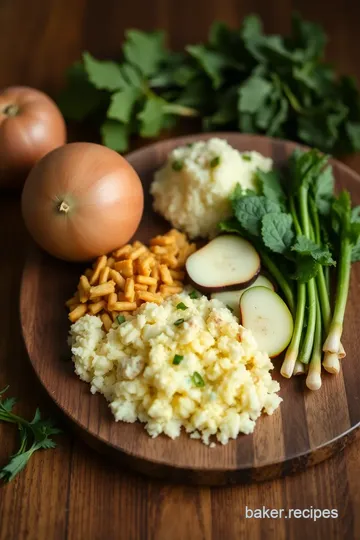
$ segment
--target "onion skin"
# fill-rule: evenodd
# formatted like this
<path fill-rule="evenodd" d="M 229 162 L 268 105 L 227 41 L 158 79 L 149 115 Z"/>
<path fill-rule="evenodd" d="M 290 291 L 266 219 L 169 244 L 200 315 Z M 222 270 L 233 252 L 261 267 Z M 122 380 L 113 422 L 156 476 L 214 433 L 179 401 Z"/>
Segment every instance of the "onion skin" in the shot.
<path fill-rule="evenodd" d="M 7 188 L 17 189 L 21 188 L 29 172 L 35 163 L 50 151 L 66 143 L 66 125 L 61 113 L 54 101 L 42 92 L 28 87 L 10 87 L 0 92 L 0 188 Z"/>
<path fill-rule="evenodd" d="M 124 158 L 111 149 L 93 143 L 71 143 L 55 150 L 45 156 L 31 171 L 25 183 L 22 198 L 22 212 L 25 223 L 34 240 L 46 251 L 58 258 L 70 261 L 85 261 L 110 252 L 128 242 L 136 231 L 143 213 L 144 200 L 142 184 L 136 172 Z"/>

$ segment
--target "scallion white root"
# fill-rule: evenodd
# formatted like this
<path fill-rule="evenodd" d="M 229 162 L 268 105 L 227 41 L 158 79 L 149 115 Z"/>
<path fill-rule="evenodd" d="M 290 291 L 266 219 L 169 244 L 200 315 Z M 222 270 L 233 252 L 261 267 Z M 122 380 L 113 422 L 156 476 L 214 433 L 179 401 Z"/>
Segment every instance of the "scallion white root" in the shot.
<path fill-rule="evenodd" d="M 338 353 L 325 352 L 323 363 L 323 366 L 326 371 L 332 374 L 338 374 L 340 370 L 340 366 L 339 355 Z"/>
<path fill-rule="evenodd" d="M 298 360 L 297 360 L 294 367 L 293 374 L 294 376 L 299 375 L 303 375 L 306 373 L 305 364 L 304 364 Z"/>

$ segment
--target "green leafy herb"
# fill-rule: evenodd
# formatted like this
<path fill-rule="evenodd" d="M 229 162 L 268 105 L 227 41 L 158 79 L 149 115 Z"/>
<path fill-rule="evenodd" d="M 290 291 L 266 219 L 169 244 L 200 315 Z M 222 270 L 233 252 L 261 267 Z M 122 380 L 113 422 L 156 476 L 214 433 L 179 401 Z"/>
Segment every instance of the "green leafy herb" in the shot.
<path fill-rule="evenodd" d="M 183 162 L 179 160 L 176 160 L 172 162 L 172 169 L 177 172 L 181 171 L 184 165 L 184 163 Z"/>
<path fill-rule="evenodd" d="M 283 254 L 291 248 L 294 238 L 294 234 L 292 224 L 293 223 L 291 215 L 283 213 L 269 213 L 264 215 L 261 222 L 262 225 L 261 230 L 261 235 L 265 246 L 273 252 Z"/>
<path fill-rule="evenodd" d="M 182 355 L 175 354 L 174 359 L 173 357 L 173 362 L 171 362 L 175 365 L 179 365 L 183 359 L 185 357 Z"/>
<path fill-rule="evenodd" d="M 201 375 L 196 371 L 195 371 L 192 376 L 191 379 L 193 383 L 196 387 L 203 387 L 205 386 L 205 382 Z"/>
<path fill-rule="evenodd" d="M 248 154 L 241 154 L 241 158 L 245 161 L 251 161 L 251 156 Z"/>
<path fill-rule="evenodd" d="M 182 318 L 179 319 L 174 322 L 175 327 L 176 326 L 178 326 L 184 323 L 184 319 Z"/>
<path fill-rule="evenodd" d="M 200 296 L 201 295 L 197 292 L 199 291 L 193 290 L 189 295 L 190 298 L 193 299 L 198 299 Z"/>
<path fill-rule="evenodd" d="M 215 157 L 211 159 L 210 164 L 210 168 L 212 168 L 212 169 L 217 167 L 220 163 L 220 158 L 219 156 L 215 156 Z"/>
<path fill-rule="evenodd" d="M 156 138 L 162 130 L 176 125 L 180 117 L 200 116 L 204 130 L 227 129 L 242 131 L 299 140 L 328 152 L 352 152 L 360 149 L 360 102 L 358 88 L 353 78 L 346 76 L 336 76 L 334 69 L 323 62 L 326 37 L 322 28 L 317 24 L 303 20 L 299 15 L 294 14 L 290 36 L 266 35 L 263 31 L 261 20 L 253 14 L 245 17 L 240 28 L 232 29 L 223 23 L 215 22 L 210 29 L 208 41 L 202 44 L 188 45 L 183 52 L 176 53 L 166 49 L 164 32 L 144 32 L 133 29 L 126 31 L 121 62 L 95 59 L 89 52 L 84 52 L 81 62 L 77 62 L 68 73 L 68 85 L 59 97 L 59 104 L 66 117 L 80 121 L 87 118 L 99 122 L 104 143 L 116 149 L 127 149 L 130 134 Z M 116 141 L 117 133 L 113 128 L 109 136 L 106 119 L 123 123 L 123 132 L 119 134 L 120 143 Z"/>
<path fill-rule="evenodd" d="M 231 306 L 227 305 L 226 306 L 231 313 L 235 312 L 234 311 L 234 310 Z"/>
<path fill-rule="evenodd" d="M 262 220 L 265 215 L 271 213 L 281 213 L 281 207 L 276 203 L 263 196 L 248 196 L 233 200 L 233 205 L 234 213 L 240 224 L 246 231 L 255 236 L 259 236 L 261 231 Z"/>
<path fill-rule="evenodd" d="M 310 239 L 300 234 L 291 249 L 301 255 L 306 257 L 310 256 L 314 261 L 322 265 L 329 266 L 336 265 L 329 250 L 327 247 L 322 247 L 318 245 Z"/>
<path fill-rule="evenodd" d="M 179 310 L 186 310 L 188 309 L 188 305 L 187 307 L 183 302 L 181 302 L 177 304 L 176 308 Z"/>
<path fill-rule="evenodd" d="M 117 321 L 119 325 L 120 325 L 126 321 L 126 319 L 124 315 L 118 315 L 116 318 Z"/>
<path fill-rule="evenodd" d="M 8 464 L 3 467 L 0 471 L 0 478 L 7 482 L 12 481 L 18 473 L 24 469 L 31 457 L 37 450 L 54 448 L 57 444 L 49 437 L 60 433 L 61 431 L 53 426 L 52 420 L 42 420 L 39 409 L 36 410 L 34 417 L 30 422 L 18 416 L 13 413 L 13 408 L 16 402 L 14 398 L 4 398 L 2 397 L 8 388 L 0 391 L 0 421 L 16 424 L 19 430 L 20 438 L 19 450 L 11 458 Z"/>

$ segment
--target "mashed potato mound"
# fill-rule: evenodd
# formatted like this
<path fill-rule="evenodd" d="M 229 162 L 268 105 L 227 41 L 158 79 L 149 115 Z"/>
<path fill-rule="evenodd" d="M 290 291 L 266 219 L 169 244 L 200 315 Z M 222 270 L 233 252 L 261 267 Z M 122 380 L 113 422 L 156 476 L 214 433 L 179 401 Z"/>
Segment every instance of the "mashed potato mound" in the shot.
<path fill-rule="evenodd" d="M 192 438 L 201 438 L 204 443 L 209 444 L 212 434 L 223 444 L 243 433 L 252 433 L 256 420 L 264 410 L 269 415 L 279 406 L 281 399 L 276 393 L 279 389 L 279 384 L 271 378 L 270 370 L 274 368 L 267 354 L 260 352 L 250 331 L 239 325 L 235 316 L 218 300 L 209 300 L 204 296 L 193 300 L 186 292 L 172 296 L 160 305 L 145 303 L 125 322 L 119 325 L 115 323 L 107 335 L 102 329 L 102 323 L 99 317 L 86 315 L 71 326 L 70 338 L 76 373 L 85 381 L 91 383 L 91 393 L 100 392 L 105 396 L 116 419 L 132 423 L 139 419 L 143 423 L 150 436 L 155 437 L 162 433 L 174 439 L 179 436 L 183 425 Z"/>
<path fill-rule="evenodd" d="M 257 169 L 268 171 L 272 168 L 273 161 L 254 151 L 241 153 L 228 144 L 227 140 L 216 138 L 205 141 L 201 141 L 174 149 L 169 155 L 167 161 L 163 167 L 155 173 L 154 181 L 151 186 L 151 192 L 154 198 L 154 209 L 165 217 L 173 226 L 186 232 L 191 238 L 212 236 L 216 233 L 218 222 L 230 216 L 231 212 L 229 197 L 238 183 L 245 189 L 255 189 L 255 173 Z"/>

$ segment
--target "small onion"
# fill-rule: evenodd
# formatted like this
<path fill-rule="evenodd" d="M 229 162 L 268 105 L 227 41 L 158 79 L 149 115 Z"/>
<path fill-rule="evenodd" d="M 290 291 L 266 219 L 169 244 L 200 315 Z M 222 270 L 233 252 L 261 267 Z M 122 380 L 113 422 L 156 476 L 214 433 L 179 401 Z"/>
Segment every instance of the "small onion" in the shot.
<path fill-rule="evenodd" d="M 141 182 L 136 172 L 125 159 L 112 150 L 99 145 L 88 143 L 71 143 L 53 151 L 40 160 L 30 173 L 25 184 L 22 197 L 22 212 L 25 223 L 31 235 L 44 250 L 61 259 L 72 261 L 83 261 L 110 252 L 128 242 L 137 229 L 143 213 L 143 191 Z"/>
<path fill-rule="evenodd" d="M 0 187 L 19 189 L 22 186 L 29 172 L 35 163 L 50 151 L 66 143 L 66 128 L 64 120 L 60 111 L 52 99 L 42 92 L 28 87 L 10 87 L 0 91 Z"/>

